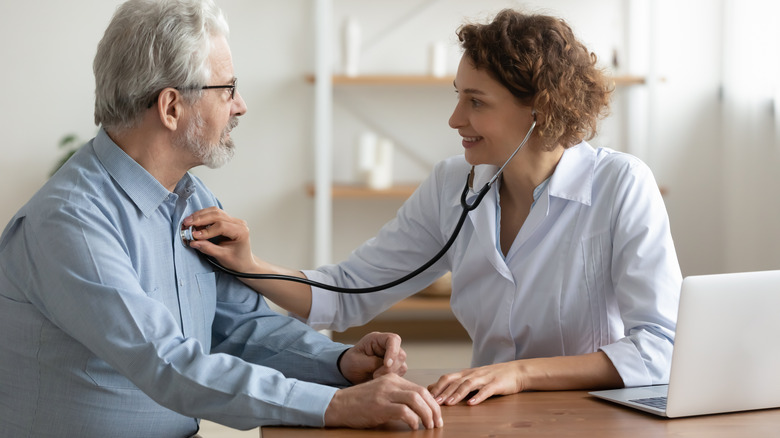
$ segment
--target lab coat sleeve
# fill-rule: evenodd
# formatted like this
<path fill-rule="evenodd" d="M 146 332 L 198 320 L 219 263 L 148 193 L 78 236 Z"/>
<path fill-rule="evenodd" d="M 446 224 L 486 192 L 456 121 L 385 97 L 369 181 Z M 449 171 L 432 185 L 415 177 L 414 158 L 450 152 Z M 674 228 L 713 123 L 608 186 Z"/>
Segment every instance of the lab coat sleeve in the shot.
<path fill-rule="evenodd" d="M 670 366 L 676 325 L 678 301 L 682 278 L 671 234 L 669 220 L 664 203 L 656 182 L 649 168 L 638 160 L 632 160 L 619 174 L 612 218 L 613 247 L 612 260 L 612 281 L 625 331 L 625 337 L 601 348 L 609 357 L 618 371 L 627 387 L 668 383 Z"/>
<path fill-rule="evenodd" d="M 325 283 L 346 287 L 368 287 L 386 283 L 404 276 L 426 262 L 438 252 L 446 242 L 460 213 L 459 209 L 454 210 L 451 192 L 454 187 L 460 197 L 460 189 L 468 170 L 461 156 L 438 163 L 433 172 L 403 205 L 394 219 L 384 225 L 376 236 L 363 244 L 350 255 L 347 260 L 336 265 L 323 266 L 315 271 L 303 271 L 307 277 Z M 442 259 L 424 272 L 405 283 L 384 291 L 360 295 L 336 293 L 312 287 L 312 307 L 307 323 L 315 328 L 342 331 L 350 327 L 363 325 L 395 303 L 421 290 L 450 270 L 450 262 L 446 254 Z"/>

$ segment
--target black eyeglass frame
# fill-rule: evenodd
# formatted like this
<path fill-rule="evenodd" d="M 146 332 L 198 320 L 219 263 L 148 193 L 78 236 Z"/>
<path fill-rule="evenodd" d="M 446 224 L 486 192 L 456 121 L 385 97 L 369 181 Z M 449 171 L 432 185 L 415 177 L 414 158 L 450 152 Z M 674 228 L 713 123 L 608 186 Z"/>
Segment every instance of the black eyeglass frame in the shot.
<path fill-rule="evenodd" d="M 231 100 L 235 100 L 235 95 L 237 84 L 237 78 L 234 78 L 231 85 L 218 85 L 204 86 L 200 88 L 200 90 L 215 89 L 230 89 L 230 96 Z M 155 96 L 155 98 L 148 104 L 147 109 L 151 108 L 157 101 L 159 97 Z M 187 90 L 193 90 L 198 88 L 188 88 L 172 87 L 175 89 L 180 91 Z M 159 91 L 157 94 L 159 95 Z"/>
<path fill-rule="evenodd" d="M 235 100 L 235 93 L 237 85 L 237 78 L 234 78 L 232 84 L 228 85 L 223 85 L 205 86 L 201 87 L 201 90 L 212 89 L 231 89 L 230 93 L 231 100 Z"/>

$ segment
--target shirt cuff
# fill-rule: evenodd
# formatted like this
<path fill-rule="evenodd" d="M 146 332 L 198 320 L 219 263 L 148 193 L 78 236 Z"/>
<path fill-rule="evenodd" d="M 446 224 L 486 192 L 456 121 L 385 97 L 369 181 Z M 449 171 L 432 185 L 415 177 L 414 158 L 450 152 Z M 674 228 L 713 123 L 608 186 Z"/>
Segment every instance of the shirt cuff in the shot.
<path fill-rule="evenodd" d="M 325 376 L 327 382 L 332 382 L 331 385 L 344 387 L 352 385 L 343 375 L 340 370 L 339 362 L 344 353 L 353 346 L 334 342 L 332 348 L 325 352 L 319 355 L 318 360 L 323 363 L 327 364 L 327 369 L 321 370 Z"/>
<path fill-rule="evenodd" d="M 333 396 L 340 387 L 346 387 L 352 385 L 339 370 L 338 361 L 342 354 L 348 350 L 350 346 L 334 343 L 333 347 L 318 355 L 317 360 L 324 365 L 320 370 L 322 382 L 327 384 L 321 384 L 298 380 L 290 390 L 284 402 L 288 415 L 285 419 L 285 424 L 292 424 L 319 427 L 324 427 L 324 414 Z"/>
<path fill-rule="evenodd" d="M 317 287 L 312 287 L 312 303 L 308 320 L 303 322 L 317 330 L 330 329 L 333 323 L 335 315 L 338 309 L 339 301 L 337 294 Z M 303 273 L 308 279 L 326 284 L 333 281 L 331 277 L 315 270 L 304 270 Z"/>
<path fill-rule="evenodd" d="M 298 381 L 293 387 L 285 401 L 286 412 L 289 414 L 284 423 L 290 425 L 299 425 L 315 427 L 323 427 L 325 424 L 324 415 L 329 404 L 338 389 L 337 388 L 303 381 Z"/>
<path fill-rule="evenodd" d="M 625 387 L 647 386 L 653 384 L 653 380 L 648 371 L 644 361 L 636 347 L 629 338 L 624 338 L 615 343 L 603 346 L 599 349 L 608 356 L 621 377 Z"/>

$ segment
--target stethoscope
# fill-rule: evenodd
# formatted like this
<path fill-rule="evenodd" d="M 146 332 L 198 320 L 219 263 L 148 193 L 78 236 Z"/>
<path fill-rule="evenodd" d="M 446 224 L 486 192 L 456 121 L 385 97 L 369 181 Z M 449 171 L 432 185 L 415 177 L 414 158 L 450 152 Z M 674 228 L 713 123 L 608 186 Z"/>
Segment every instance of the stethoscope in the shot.
<path fill-rule="evenodd" d="M 401 284 L 411 279 L 426 270 L 440 259 L 450 248 L 459 234 L 469 212 L 476 209 L 492 186 L 502 173 L 504 169 L 512 159 L 528 141 L 536 125 L 536 112 L 532 111 L 533 121 L 526 135 L 520 144 L 490 180 L 481 188 L 473 202 L 469 205 L 467 198 L 470 186 L 471 174 L 467 175 L 466 182 L 462 192 L 460 200 L 462 211 L 456 226 L 450 238 L 436 255 L 427 262 L 408 274 L 398 279 L 381 285 L 362 288 L 347 288 L 325 284 L 310 279 L 278 274 L 262 274 L 246 273 L 232 270 L 223 266 L 212 257 L 204 255 L 207 261 L 220 270 L 236 277 L 251 279 L 282 280 L 296 282 L 340 293 L 359 294 L 378 292 Z M 189 241 L 194 240 L 192 233 L 193 227 L 181 229 L 180 235 L 185 244 Z"/>

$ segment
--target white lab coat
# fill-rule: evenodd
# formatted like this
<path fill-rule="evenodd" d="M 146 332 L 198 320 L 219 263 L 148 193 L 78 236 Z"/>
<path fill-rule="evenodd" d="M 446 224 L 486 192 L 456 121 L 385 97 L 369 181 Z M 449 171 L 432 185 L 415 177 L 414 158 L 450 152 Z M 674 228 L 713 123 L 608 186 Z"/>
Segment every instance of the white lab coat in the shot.
<path fill-rule="evenodd" d="M 557 167 L 520 230 L 505 259 L 497 247 L 497 187 L 492 188 L 478 208 L 470 213 L 459 236 L 447 254 L 427 271 L 408 282 L 386 291 L 361 295 L 340 294 L 314 288 L 312 308 L 308 322 L 312 327 L 339 330 L 364 324 L 396 302 L 420 290 L 451 269 L 452 273 L 451 309 L 473 340 L 473 367 L 525 358 L 583 354 L 602 350 L 608 355 L 627 386 L 667 383 L 675 330 L 680 286 L 682 278 L 671 235 L 668 216 L 658 186 L 649 168 L 634 156 L 606 149 L 595 149 L 584 142 L 565 151 Z M 428 260 L 447 241 L 461 213 L 460 196 L 471 167 L 460 155 L 441 162 L 379 234 L 354 251 L 345 262 L 304 272 L 309 278 L 352 288 L 381 284 L 399 278 Z M 495 174 L 495 166 L 477 165 L 470 198 Z"/>

